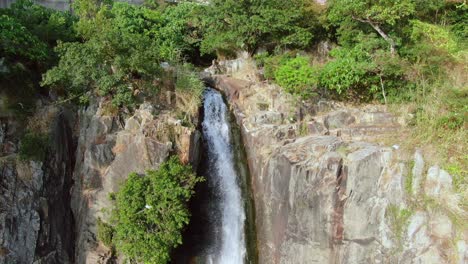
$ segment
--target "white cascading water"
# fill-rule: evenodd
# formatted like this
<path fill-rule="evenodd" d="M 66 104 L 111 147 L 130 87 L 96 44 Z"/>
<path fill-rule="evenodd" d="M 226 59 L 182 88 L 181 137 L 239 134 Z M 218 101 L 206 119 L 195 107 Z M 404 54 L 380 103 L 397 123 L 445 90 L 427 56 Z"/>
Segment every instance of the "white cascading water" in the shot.
<path fill-rule="evenodd" d="M 235 170 L 233 152 L 230 135 L 230 126 L 227 117 L 227 108 L 220 93 L 212 89 L 207 89 L 204 98 L 204 120 L 202 124 L 204 134 L 208 147 L 208 156 L 213 166 L 211 176 L 217 181 L 221 199 L 220 203 L 221 217 L 220 244 L 211 259 L 211 263 L 234 264 L 240 264 L 244 263 L 246 252 L 246 247 L 244 233 L 245 214 L 240 187 L 238 181 L 238 176 Z"/>

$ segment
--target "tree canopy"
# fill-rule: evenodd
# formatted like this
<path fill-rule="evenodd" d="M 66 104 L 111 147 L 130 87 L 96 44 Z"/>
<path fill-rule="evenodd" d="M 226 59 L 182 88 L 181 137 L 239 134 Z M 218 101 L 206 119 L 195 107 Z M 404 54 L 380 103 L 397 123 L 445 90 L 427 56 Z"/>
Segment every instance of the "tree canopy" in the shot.
<path fill-rule="evenodd" d="M 387 41 L 390 46 L 390 50 L 393 55 L 396 51 L 396 43 L 386 30 L 386 26 L 394 26 L 403 19 L 407 18 L 415 12 L 415 0 L 398 0 L 394 1 L 390 0 L 380 0 L 376 1 L 368 0 L 360 0 L 356 1 L 352 0 L 332 0 L 330 3 L 329 14 L 328 16 L 331 22 L 337 24 L 348 23 L 352 20 L 367 24 L 373 28 L 377 33 Z"/>
<path fill-rule="evenodd" d="M 312 42 L 318 23 L 316 16 L 307 6 L 311 5 L 311 1 L 295 0 L 288 1 L 276 0 L 265 1 L 257 0 L 213 0 L 206 8 L 206 12 L 203 21 L 204 38 L 202 44 L 202 51 L 206 52 L 238 50 L 246 50 L 253 53 L 258 47 L 274 47 L 278 45 L 286 47 L 306 47 Z"/>
<path fill-rule="evenodd" d="M 43 80 L 42 85 L 49 86 L 59 89 L 64 89 L 73 96 L 82 97 L 88 91 L 96 91 L 100 96 L 110 96 L 115 107 L 130 106 L 134 103 L 135 95 L 142 92 L 151 93 L 156 92 L 157 88 L 155 82 L 161 75 L 161 63 L 167 61 L 177 63 L 183 56 L 194 52 L 197 40 L 190 29 L 188 21 L 190 14 L 196 6 L 190 3 L 186 3 L 173 7 L 167 7 L 163 11 L 119 2 L 97 3 L 93 0 L 81 0 L 75 2 L 77 13 L 81 18 L 77 24 L 77 29 L 84 42 L 60 43 L 56 49 L 60 57 L 60 63 L 48 71 Z"/>
<path fill-rule="evenodd" d="M 54 11 L 34 4 L 28 0 L 19 0 L 6 9 L 0 9 L 0 85 L 1 91 L 5 93 L 9 102 L 8 108 L 15 110 L 27 111 L 33 104 L 34 97 L 38 95 L 41 90 L 39 84 L 41 74 L 57 62 L 57 56 L 53 49 L 58 41 L 72 41 L 76 39 L 76 34 L 72 25 L 76 20 L 70 13 Z"/>

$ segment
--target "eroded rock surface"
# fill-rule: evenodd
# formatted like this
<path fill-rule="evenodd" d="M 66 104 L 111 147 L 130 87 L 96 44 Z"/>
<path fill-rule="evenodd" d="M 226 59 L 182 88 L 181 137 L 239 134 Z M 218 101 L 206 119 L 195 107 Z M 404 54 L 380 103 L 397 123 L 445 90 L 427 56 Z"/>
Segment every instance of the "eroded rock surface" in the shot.
<path fill-rule="evenodd" d="M 10 117 L 0 118 L 0 264 L 21 263 L 49 264 L 86 263 L 109 263 L 112 257 L 111 250 L 98 242 L 96 226 L 98 218 L 108 222 L 110 208 L 112 208 L 111 193 L 118 191 L 119 187 L 131 172 L 143 173 L 147 170 L 156 168 L 172 154 L 179 155 L 182 162 L 189 163 L 196 167 L 199 161 L 201 134 L 193 127 L 184 127 L 179 120 L 174 119 L 171 111 L 156 111 L 151 104 L 145 103 L 131 116 L 127 118 L 107 116 L 101 102 L 92 102 L 90 106 L 79 111 L 78 115 L 65 109 L 49 106 L 38 109 L 37 118 L 31 119 L 38 125 L 27 128 L 39 127 L 48 133 L 50 144 L 44 161 L 21 161 L 18 157 L 19 136 L 25 131 L 24 125 Z"/>
<path fill-rule="evenodd" d="M 256 223 L 260 263 L 458 263 L 466 263 L 466 230 L 456 229 L 443 205 L 431 211 L 422 205 L 420 210 L 413 210 L 409 203 L 422 203 L 421 197 L 428 195 L 435 199 L 448 192 L 451 185 L 450 175 L 438 167 L 426 168 L 421 152 L 414 155 L 414 162 L 407 158 L 397 146 L 387 147 L 372 143 L 384 134 L 394 133 L 402 124 L 381 106 L 350 107 L 339 103 L 319 101 L 309 106 L 297 107 L 293 98 L 282 92 L 280 88 L 248 78 L 240 79 L 225 75 L 216 75 L 209 79 L 212 85 L 225 93 L 242 131 L 252 177 L 252 182 L 256 211 Z M 415 186 L 409 186 L 409 193 L 405 188 L 408 177 L 413 177 Z M 420 196 L 413 195 L 424 191 Z"/>
<path fill-rule="evenodd" d="M 111 255 L 108 249 L 97 240 L 97 222 L 100 217 L 105 222 L 109 220 L 109 211 L 112 206 L 110 194 L 118 191 L 120 184 L 133 172 L 144 173 L 148 170 L 157 168 L 171 154 L 178 154 L 183 162 L 190 162 L 193 166 L 197 166 L 200 137 L 200 133 L 194 129 L 181 126 L 180 121 L 172 118 L 169 112 L 156 113 L 152 105 L 146 103 L 141 105 L 134 115 L 124 120 L 103 114 L 103 109 L 94 105 L 80 112 L 80 127 L 75 170 L 73 175 L 75 182 L 72 195 L 72 207 L 76 220 L 77 234 L 76 243 L 76 263 L 105 263 Z"/>
<path fill-rule="evenodd" d="M 52 109 L 44 109 L 44 113 L 50 113 L 52 123 L 50 129 L 50 146 L 47 151 L 48 155 L 44 161 L 22 161 L 17 158 L 18 132 L 18 122 L 14 119 L 5 118 L 0 120 L 0 133 L 2 139 L 0 143 L 0 263 L 49 263 L 74 263 L 74 219 L 70 207 L 70 188 L 72 184 L 72 175 L 74 159 L 74 143 L 70 125 L 74 122 L 65 114 L 66 110 Z"/>

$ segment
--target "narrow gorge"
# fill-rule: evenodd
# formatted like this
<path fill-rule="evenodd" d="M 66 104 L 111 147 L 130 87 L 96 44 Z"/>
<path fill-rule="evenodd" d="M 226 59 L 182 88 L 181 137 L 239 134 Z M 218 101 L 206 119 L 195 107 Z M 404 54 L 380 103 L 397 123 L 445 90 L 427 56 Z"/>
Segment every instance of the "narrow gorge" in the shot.
<path fill-rule="evenodd" d="M 0 0 L 0 264 L 425 264 L 468 264 L 468 33 L 468 6 L 464 0 L 401 0 L 397 1 L 347 0 Z"/>
<path fill-rule="evenodd" d="M 192 256 L 186 256 L 185 260 L 189 258 L 196 259 L 196 263 L 230 263 L 235 264 L 256 263 L 254 233 L 254 221 L 252 213 L 253 207 L 251 197 L 247 166 L 243 157 L 241 142 L 235 137 L 241 137 L 237 130 L 232 128 L 233 124 L 227 107 L 220 93 L 208 87 L 204 94 L 203 119 L 202 123 L 203 145 L 199 174 L 204 176 L 207 182 L 197 193 L 192 204 L 192 222 L 185 233 L 187 239 L 179 253 L 185 256 L 189 251 Z"/>

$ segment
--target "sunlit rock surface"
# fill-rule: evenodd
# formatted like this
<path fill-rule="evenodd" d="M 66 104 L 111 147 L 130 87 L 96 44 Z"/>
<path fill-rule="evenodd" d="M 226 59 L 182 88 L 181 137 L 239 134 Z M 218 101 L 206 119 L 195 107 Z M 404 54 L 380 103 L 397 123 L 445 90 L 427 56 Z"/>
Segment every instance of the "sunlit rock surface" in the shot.
<path fill-rule="evenodd" d="M 248 62 L 222 63 L 235 66 L 227 69 L 228 75 L 213 75 L 205 79 L 225 93 L 242 131 L 252 177 L 256 211 L 256 221 L 260 263 L 466 263 L 466 246 L 467 238 L 465 230 L 456 229 L 446 210 L 434 209 L 409 210 L 409 201 L 423 203 L 422 197 L 429 196 L 442 204 L 441 208 L 448 208 L 443 195 L 450 193 L 451 179 L 450 175 L 438 167 L 426 167 L 422 153 L 416 152 L 413 157 L 406 157 L 397 144 L 389 147 L 375 143 L 384 135 L 390 135 L 402 127 L 401 121 L 390 114 L 381 106 L 372 105 L 356 107 L 334 102 L 320 101 L 298 108 L 294 98 L 285 93 L 277 86 L 258 81 L 252 70 L 237 70 L 239 65 L 247 65 Z M 404 184 L 408 177 L 413 177 L 413 184 L 407 191 Z M 300 121 L 306 114 L 313 119 Z M 396 217 L 392 216 L 392 208 L 396 208 Z"/>

